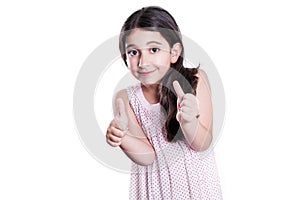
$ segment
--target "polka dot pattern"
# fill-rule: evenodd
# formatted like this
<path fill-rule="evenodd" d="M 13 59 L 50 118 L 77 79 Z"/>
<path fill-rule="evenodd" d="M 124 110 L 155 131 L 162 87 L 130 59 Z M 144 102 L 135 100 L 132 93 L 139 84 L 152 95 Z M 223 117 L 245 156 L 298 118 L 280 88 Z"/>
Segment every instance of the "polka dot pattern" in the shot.
<path fill-rule="evenodd" d="M 149 199 L 153 200 L 162 199 L 172 200 L 182 199 L 221 200 L 222 196 L 219 178 L 217 171 L 213 150 L 211 148 L 202 153 L 193 151 L 183 139 L 172 144 L 166 140 L 166 132 L 164 128 L 164 115 L 159 104 L 149 104 L 143 94 L 140 84 L 127 88 L 129 101 L 139 123 L 155 150 L 156 154 L 156 158 L 152 165 L 146 166 L 141 166 L 132 162 L 130 189 L 129 193 L 130 199 Z"/>

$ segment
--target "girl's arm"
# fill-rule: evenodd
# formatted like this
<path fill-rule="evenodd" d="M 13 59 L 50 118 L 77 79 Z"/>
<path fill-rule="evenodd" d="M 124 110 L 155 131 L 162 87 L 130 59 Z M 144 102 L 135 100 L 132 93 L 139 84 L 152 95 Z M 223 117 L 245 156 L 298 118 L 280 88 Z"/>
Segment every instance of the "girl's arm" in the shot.
<path fill-rule="evenodd" d="M 188 143 L 193 150 L 198 151 L 203 151 L 207 149 L 210 145 L 212 140 L 212 128 L 213 114 L 211 98 L 210 88 L 207 76 L 203 70 L 199 70 L 198 75 L 198 82 L 196 92 L 196 96 L 191 94 L 184 94 L 180 86 L 180 85 L 174 83 L 174 88 L 177 94 L 179 106 L 177 114 L 177 119 L 179 122 L 182 129 L 184 135 Z"/>
<path fill-rule="evenodd" d="M 140 165 L 148 165 L 152 164 L 155 158 L 155 153 L 153 147 L 147 138 L 145 134 L 139 125 L 137 121 L 134 113 L 129 103 L 126 91 L 122 90 L 116 94 L 114 102 L 115 118 L 110 125 L 108 129 L 107 136 L 108 140 L 111 138 L 117 142 L 112 145 L 109 141 L 107 142 L 113 146 L 120 146 L 120 147 L 129 158 L 134 162 Z M 117 134 L 118 138 L 114 138 Z M 121 104 L 120 101 L 124 101 Z"/>

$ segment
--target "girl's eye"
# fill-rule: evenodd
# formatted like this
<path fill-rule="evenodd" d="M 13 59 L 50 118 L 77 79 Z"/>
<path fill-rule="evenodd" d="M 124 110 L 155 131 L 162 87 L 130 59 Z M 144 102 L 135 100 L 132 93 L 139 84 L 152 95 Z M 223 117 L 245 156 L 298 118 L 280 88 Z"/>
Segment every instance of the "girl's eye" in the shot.
<path fill-rule="evenodd" d="M 160 50 L 157 48 L 151 48 L 150 51 L 152 53 L 156 53 Z"/>
<path fill-rule="evenodd" d="M 138 51 L 136 50 L 131 50 L 127 53 L 131 56 L 134 56 L 138 54 Z"/>

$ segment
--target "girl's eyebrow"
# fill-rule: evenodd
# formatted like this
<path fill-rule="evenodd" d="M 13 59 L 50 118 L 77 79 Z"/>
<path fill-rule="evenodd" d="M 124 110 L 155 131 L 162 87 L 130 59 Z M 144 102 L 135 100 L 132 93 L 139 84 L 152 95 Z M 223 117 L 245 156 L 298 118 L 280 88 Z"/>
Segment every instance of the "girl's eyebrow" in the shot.
<path fill-rule="evenodd" d="M 133 46 L 137 46 L 134 44 L 130 44 L 126 46 L 126 49 L 132 47 Z"/>
<path fill-rule="evenodd" d="M 157 45 L 161 45 L 163 44 L 157 41 L 150 41 L 146 43 L 148 45 L 152 43 L 159 44 Z"/>
<path fill-rule="evenodd" d="M 154 43 L 160 45 L 161 45 L 163 44 L 157 41 L 150 41 L 145 44 L 148 45 Z M 134 44 L 130 44 L 125 47 L 128 48 L 129 48 L 133 46 L 137 46 Z"/>

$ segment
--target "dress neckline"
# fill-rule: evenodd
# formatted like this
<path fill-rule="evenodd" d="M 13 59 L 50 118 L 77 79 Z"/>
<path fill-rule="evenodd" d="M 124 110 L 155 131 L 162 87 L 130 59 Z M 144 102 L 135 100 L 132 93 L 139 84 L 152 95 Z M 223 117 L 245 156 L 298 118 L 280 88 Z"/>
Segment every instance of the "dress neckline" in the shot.
<path fill-rule="evenodd" d="M 160 105 L 160 103 L 159 102 L 154 104 L 151 104 L 145 97 L 143 92 L 141 82 L 138 87 L 138 93 L 141 97 L 142 100 L 145 105 L 145 106 L 153 108 L 154 107 L 159 107 Z"/>

